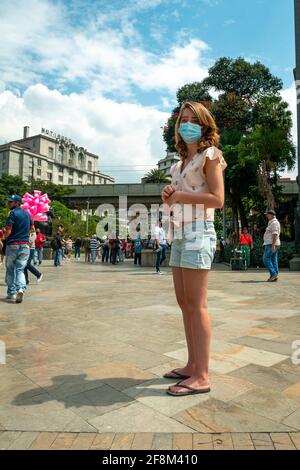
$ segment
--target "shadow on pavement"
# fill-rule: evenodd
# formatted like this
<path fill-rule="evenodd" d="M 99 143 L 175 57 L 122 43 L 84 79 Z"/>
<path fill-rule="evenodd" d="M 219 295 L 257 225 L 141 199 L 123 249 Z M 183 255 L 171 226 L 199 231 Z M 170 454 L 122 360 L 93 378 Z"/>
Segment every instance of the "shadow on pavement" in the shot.
<path fill-rule="evenodd" d="M 125 377 L 90 380 L 86 380 L 87 374 L 81 374 L 79 375 L 63 375 L 52 377 L 53 385 L 46 387 L 40 387 L 29 390 L 16 396 L 12 404 L 18 406 L 28 406 L 40 404 L 52 401 L 56 401 L 64 403 L 65 407 L 77 407 L 88 406 L 92 407 L 103 406 L 109 406 L 118 403 L 130 403 L 135 401 L 135 398 L 122 393 L 123 390 L 138 386 L 144 384 L 140 389 L 140 393 L 146 389 L 151 394 L 151 387 L 145 387 L 147 381 L 130 379 Z M 166 388 L 172 383 L 162 378 L 162 383 L 166 383 Z M 149 384 L 155 380 L 157 385 L 157 379 L 150 379 Z M 157 394 L 158 390 L 153 388 L 153 392 Z"/>

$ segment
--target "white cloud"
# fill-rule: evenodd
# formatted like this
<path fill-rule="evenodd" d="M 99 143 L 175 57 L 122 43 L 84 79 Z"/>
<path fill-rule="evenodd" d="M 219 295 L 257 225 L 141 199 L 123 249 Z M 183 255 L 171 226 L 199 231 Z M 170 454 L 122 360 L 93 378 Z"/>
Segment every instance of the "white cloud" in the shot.
<path fill-rule="evenodd" d="M 281 91 L 281 95 L 284 101 L 285 101 L 289 104 L 289 108 L 292 113 L 293 123 L 293 127 L 292 134 L 295 145 L 297 144 L 297 99 L 295 86 L 294 82 L 293 82 L 290 87 Z"/>
<path fill-rule="evenodd" d="M 68 95 L 55 90 L 51 90 L 41 84 L 37 84 L 26 89 L 25 93 L 20 97 L 9 91 L 0 92 L 0 109 L 1 117 L 0 140 L 2 142 L 18 139 L 22 137 L 22 130 L 24 125 L 29 125 L 31 135 L 39 133 L 42 126 L 67 136 L 90 151 L 100 156 L 100 170 L 106 173 L 116 177 L 116 182 L 140 182 L 140 178 L 149 170 L 155 166 L 158 160 L 165 156 L 165 146 L 162 139 L 162 127 L 170 114 L 161 112 L 151 107 L 145 107 L 138 104 L 118 103 L 102 97 L 93 100 L 82 94 L 73 93 Z"/>
<path fill-rule="evenodd" d="M 292 135 L 293 141 L 297 146 L 297 99 L 295 86 L 294 81 L 289 88 L 282 90 L 281 95 L 285 102 L 286 101 L 289 105 L 289 107 L 292 113 L 293 122 L 293 126 Z M 288 176 L 294 179 L 298 175 L 297 164 L 296 167 L 292 172 L 286 172 L 285 171 L 284 176 Z"/>
<path fill-rule="evenodd" d="M 145 91 L 162 91 L 172 94 L 182 85 L 188 82 L 202 79 L 207 75 L 208 61 L 203 58 L 203 53 L 209 49 L 206 43 L 198 39 L 186 38 L 183 46 L 175 44 L 172 48 L 157 55 L 145 49 L 134 26 L 134 21 L 128 21 L 134 8 L 145 9 L 148 2 L 141 0 L 129 4 L 122 17 L 120 28 L 114 28 L 109 22 L 121 13 L 115 11 L 110 15 L 97 15 L 94 20 L 75 27 L 63 6 L 47 1 L 29 0 L 25 2 L 17 0 L 10 2 L 4 1 L 0 23 L 2 46 L 0 55 L 1 69 L 1 81 L 9 85 L 24 86 L 39 82 L 51 83 L 63 92 L 75 85 L 95 96 L 115 91 L 124 96 L 131 96 L 133 86 Z M 158 5 L 162 1 L 156 0 L 151 7 Z"/>

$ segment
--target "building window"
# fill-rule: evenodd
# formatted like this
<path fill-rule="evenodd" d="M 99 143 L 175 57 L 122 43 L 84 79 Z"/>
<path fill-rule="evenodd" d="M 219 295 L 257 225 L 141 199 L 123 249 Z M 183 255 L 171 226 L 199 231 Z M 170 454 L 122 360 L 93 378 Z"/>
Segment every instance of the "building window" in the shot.
<path fill-rule="evenodd" d="M 61 175 L 59 175 L 59 182 L 61 182 L 62 184 L 63 180 L 63 176 Z"/>
<path fill-rule="evenodd" d="M 41 169 L 37 169 L 37 175 L 40 176 L 41 176 Z"/>
<path fill-rule="evenodd" d="M 92 163 L 90 160 L 88 163 L 88 171 L 92 171 Z"/>
<path fill-rule="evenodd" d="M 42 165 L 42 160 L 40 159 L 37 160 L 37 164 L 40 168 Z"/>
<path fill-rule="evenodd" d="M 63 173 L 64 170 L 62 166 L 59 166 L 58 168 L 58 172 L 61 173 Z"/>
<path fill-rule="evenodd" d="M 74 165 L 74 153 L 73 149 L 70 149 L 69 154 L 69 163 L 70 165 Z"/>
<path fill-rule="evenodd" d="M 71 185 L 73 185 L 73 178 L 69 178 L 68 180 L 68 184 Z"/>
<path fill-rule="evenodd" d="M 88 182 L 91 182 L 92 180 L 92 179 L 91 175 L 88 175 Z"/>
<path fill-rule="evenodd" d="M 69 170 L 69 176 L 73 176 L 74 175 L 74 171 L 73 170 Z"/>
<path fill-rule="evenodd" d="M 49 158 L 53 158 L 54 154 L 54 148 L 52 147 L 48 147 L 48 156 Z"/>
<path fill-rule="evenodd" d="M 48 181 L 52 181 L 52 173 L 47 173 L 47 177 Z"/>
<path fill-rule="evenodd" d="M 108 183 L 107 182 L 106 178 L 104 181 L 104 184 Z"/>
<path fill-rule="evenodd" d="M 48 163 L 48 170 L 53 170 L 53 164 L 52 163 Z"/>
<path fill-rule="evenodd" d="M 84 167 L 84 154 L 80 152 L 78 156 L 78 159 L 80 167 L 82 170 Z"/>
<path fill-rule="evenodd" d="M 82 185 L 82 180 L 78 180 L 78 184 L 81 185 Z"/>
<path fill-rule="evenodd" d="M 61 162 L 63 162 L 64 151 L 63 147 L 60 146 L 58 150 L 58 160 Z"/>

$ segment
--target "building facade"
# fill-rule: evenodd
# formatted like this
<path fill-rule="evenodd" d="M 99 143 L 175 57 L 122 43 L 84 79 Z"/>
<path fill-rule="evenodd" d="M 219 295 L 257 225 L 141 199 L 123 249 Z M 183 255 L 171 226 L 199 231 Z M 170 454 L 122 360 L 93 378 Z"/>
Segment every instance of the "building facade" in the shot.
<path fill-rule="evenodd" d="M 76 185 L 103 184 L 114 183 L 114 178 L 99 171 L 99 157 L 80 146 L 76 145 L 69 139 L 59 134 L 43 129 L 39 135 L 29 136 L 29 128 L 25 127 L 22 139 L 0 145 L 0 177 L 6 174 L 9 175 L 20 176 L 24 181 L 39 180 L 64 185 Z"/>
<path fill-rule="evenodd" d="M 179 155 L 175 152 L 174 153 L 168 152 L 167 153 L 166 157 L 158 161 L 158 169 L 164 172 L 166 176 L 171 177 L 170 173 L 170 169 L 173 164 L 180 160 L 180 159 Z"/>

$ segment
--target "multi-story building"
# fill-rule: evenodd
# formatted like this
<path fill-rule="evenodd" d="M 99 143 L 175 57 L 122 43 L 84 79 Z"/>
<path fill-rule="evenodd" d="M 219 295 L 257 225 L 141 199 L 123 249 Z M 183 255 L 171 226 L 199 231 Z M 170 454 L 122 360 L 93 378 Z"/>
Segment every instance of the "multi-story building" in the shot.
<path fill-rule="evenodd" d="M 29 127 L 25 126 L 23 137 L 24 138 L 0 145 L 0 177 L 5 174 L 12 175 L 18 175 L 25 181 L 29 181 L 33 179 L 51 182 L 55 184 L 70 185 L 103 184 L 114 183 L 114 178 L 108 175 L 101 173 L 98 166 L 99 157 L 98 156 L 75 144 L 69 139 L 59 134 L 43 129 L 39 135 L 29 136 Z"/>
<path fill-rule="evenodd" d="M 171 177 L 170 173 L 170 169 L 172 165 L 176 162 L 180 160 L 180 159 L 179 155 L 175 152 L 172 153 L 168 151 L 166 157 L 158 161 L 158 169 L 164 172 L 166 176 Z"/>

